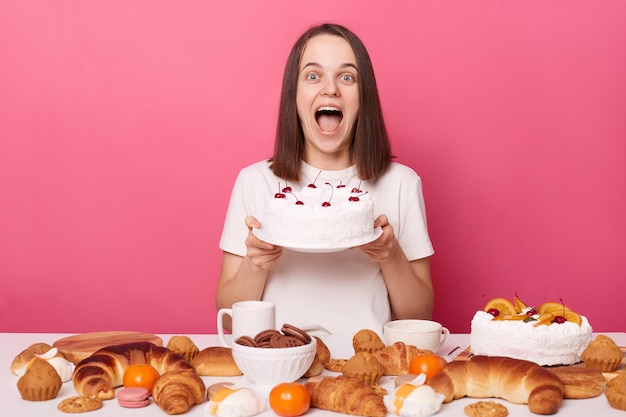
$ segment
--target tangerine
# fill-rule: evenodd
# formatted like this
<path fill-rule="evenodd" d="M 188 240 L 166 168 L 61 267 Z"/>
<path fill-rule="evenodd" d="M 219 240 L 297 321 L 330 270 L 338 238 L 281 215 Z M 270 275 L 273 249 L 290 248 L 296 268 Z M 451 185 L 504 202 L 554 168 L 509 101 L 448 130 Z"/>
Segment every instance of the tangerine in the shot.
<path fill-rule="evenodd" d="M 269 404 L 273 411 L 280 416 L 285 417 L 296 417 L 305 413 L 310 408 L 310 395 L 307 389 L 303 384 L 296 382 L 291 382 L 289 383 L 281 383 L 273 387 L 269 395 Z"/>
<path fill-rule="evenodd" d="M 141 387 L 145 388 L 151 393 L 155 382 L 160 376 L 158 370 L 149 364 L 131 364 L 125 371 L 123 375 L 123 385 L 125 388 L 132 387 Z"/>
<path fill-rule="evenodd" d="M 414 357 L 409 364 L 409 373 L 414 375 L 425 374 L 427 381 L 434 376 L 440 372 L 441 372 L 445 364 L 445 360 L 438 356 L 434 354 L 425 354 Z"/>

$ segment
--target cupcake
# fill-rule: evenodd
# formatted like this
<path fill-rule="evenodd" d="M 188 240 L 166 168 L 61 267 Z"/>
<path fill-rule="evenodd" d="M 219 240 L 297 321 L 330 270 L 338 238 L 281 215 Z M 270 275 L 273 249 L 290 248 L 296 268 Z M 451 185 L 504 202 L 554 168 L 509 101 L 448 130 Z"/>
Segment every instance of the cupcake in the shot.
<path fill-rule="evenodd" d="M 54 367 L 45 360 L 40 358 L 35 358 L 28 368 L 23 376 L 17 381 L 17 387 L 23 400 L 32 401 L 44 401 L 56 398 L 61 387 L 62 383 L 61 379 Z"/>
<path fill-rule="evenodd" d="M 409 383 L 405 383 L 399 386 L 392 395 L 386 395 L 383 399 L 389 413 L 403 417 L 426 417 L 437 413 L 440 409 L 443 402 L 444 396 L 437 393 L 430 385 L 423 385 L 425 381 L 425 375 L 421 374 Z"/>
<path fill-rule="evenodd" d="M 582 354 L 582 359 L 587 367 L 605 372 L 613 372 L 618 366 L 623 358 L 623 354 L 621 350 L 610 337 L 602 335 L 598 335 L 585 349 Z"/>
<path fill-rule="evenodd" d="M 357 332 L 353 337 L 353 346 L 355 353 L 364 352 L 373 352 L 381 350 L 385 348 L 386 346 L 377 333 L 371 330 L 367 329 L 362 329 Z"/>
<path fill-rule="evenodd" d="M 384 367 L 376 357 L 370 353 L 366 352 L 359 352 L 349 359 L 342 367 L 341 371 L 344 375 L 354 377 L 360 380 L 367 385 L 372 386 L 376 386 L 384 373 Z"/>
<path fill-rule="evenodd" d="M 36 343 L 31 345 L 15 357 L 11 364 L 11 370 L 14 374 L 19 376 L 18 371 L 26 366 L 27 363 L 31 360 L 37 355 L 43 354 L 51 350 L 52 346 L 46 343 Z"/>
<path fill-rule="evenodd" d="M 607 386 L 605 391 L 605 395 L 609 403 L 613 408 L 626 411 L 626 374 L 622 374 L 610 380 Z"/>
<path fill-rule="evenodd" d="M 45 353 L 40 354 L 36 354 L 25 364 L 20 368 L 18 368 L 13 372 L 19 377 L 23 376 L 36 358 L 40 358 L 48 362 L 56 370 L 60 377 L 62 382 L 66 382 L 72 379 L 73 372 L 75 368 L 74 364 L 66 359 L 63 355 L 58 352 L 57 348 L 53 347 Z"/>
<path fill-rule="evenodd" d="M 219 417 L 251 417 L 264 411 L 266 407 L 266 400 L 258 395 L 250 389 L 245 387 L 239 388 L 231 388 L 227 386 L 223 386 L 216 391 L 211 397 L 206 409 L 208 415 Z"/>
<path fill-rule="evenodd" d="M 167 347 L 170 350 L 185 357 L 186 360 L 190 362 L 194 359 L 199 352 L 199 348 L 195 344 L 188 336 L 172 336 L 168 342 Z"/>

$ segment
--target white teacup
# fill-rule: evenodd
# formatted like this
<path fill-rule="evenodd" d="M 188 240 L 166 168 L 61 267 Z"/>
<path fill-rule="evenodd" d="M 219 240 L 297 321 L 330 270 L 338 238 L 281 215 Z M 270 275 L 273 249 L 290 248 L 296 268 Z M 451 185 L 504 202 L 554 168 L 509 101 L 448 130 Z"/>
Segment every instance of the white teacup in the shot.
<path fill-rule="evenodd" d="M 385 324 L 383 330 L 383 337 L 386 344 L 389 345 L 401 341 L 408 345 L 413 345 L 420 349 L 429 350 L 435 352 L 448 341 L 450 334 L 449 330 L 437 322 L 429 320 L 408 319 L 406 320 L 399 320 L 391 321 Z"/>
<path fill-rule="evenodd" d="M 232 338 L 233 342 L 242 336 L 248 336 L 253 337 L 263 330 L 271 329 L 275 329 L 275 303 L 268 301 L 241 301 L 233 304 L 231 308 L 224 308 L 219 310 L 217 316 L 217 325 L 218 335 L 223 346 L 230 347 L 224 337 L 224 332 L 223 319 L 225 315 L 231 316 Z"/>

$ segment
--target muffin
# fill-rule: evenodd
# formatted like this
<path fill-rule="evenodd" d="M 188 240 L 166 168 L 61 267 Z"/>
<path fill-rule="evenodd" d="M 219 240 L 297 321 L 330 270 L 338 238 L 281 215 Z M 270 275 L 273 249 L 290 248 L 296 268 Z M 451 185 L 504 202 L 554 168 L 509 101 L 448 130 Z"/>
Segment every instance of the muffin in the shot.
<path fill-rule="evenodd" d="M 349 359 L 343 366 L 341 370 L 344 375 L 354 377 L 360 380 L 367 385 L 376 386 L 384 373 L 384 370 L 383 366 L 375 356 L 368 352 L 359 352 Z"/>
<path fill-rule="evenodd" d="M 621 350 L 610 337 L 602 335 L 598 335 L 587 347 L 582 354 L 582 359 L 587 367 L 605 372 L 613 372 L 618 366 L 623 358 L 623 354 Z"/>
<path fill-rule="evenodd" d="M 35 358 L 24 374 L 17 382 L 17 387 L 23 400 L 32 401 L 44 401 L 56 398 L 61 387 L 62 383 L 61 379 L 55 368 L 45 360 L 39 358 Z"/>
<path fill-rule="evenodd" d="M 605 395 L 609 403 L 613 408 L 626 411 L 626 374 L 622 374 L 610 380 L 607 386 L 605 391 Z"/>
<path fill-rule="evenodd" d="M 170 350 L 183 356 L 187 361 L 191 362 L 196 356 L 199 352 L 199 348 L 195 344 L 188 336 L 172 336 L 168 342 L 167 347 Z"/>
<path fill-rule="evenodd" d="M 357 332 L 353 337 L 353 346 L 355 353 L 364 352 L 369 352 L 369 353 L 384 349 L 386 346 L 377 333 L 371 330 L 367 329 L 362 329 Z"/>

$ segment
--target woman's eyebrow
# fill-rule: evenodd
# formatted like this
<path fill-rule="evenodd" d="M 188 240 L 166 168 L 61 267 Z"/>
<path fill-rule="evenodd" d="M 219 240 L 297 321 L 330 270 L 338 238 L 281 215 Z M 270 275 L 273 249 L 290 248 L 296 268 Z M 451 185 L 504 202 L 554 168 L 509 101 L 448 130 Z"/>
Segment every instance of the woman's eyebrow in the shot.
<path fill-rule="evenodd" d="M 322 65 L 316 62 L 311 62 L 304 64 L 301 70 L 301 71 L 309 67 L 323 68 L 322 67 Z M 352 63 L 344 63 L 339 66 L 339 68 L 352 68 L 358 72 L 358 69 L 356 65 Z"/>

